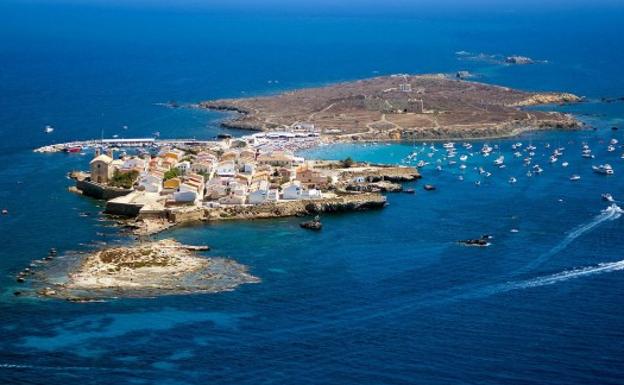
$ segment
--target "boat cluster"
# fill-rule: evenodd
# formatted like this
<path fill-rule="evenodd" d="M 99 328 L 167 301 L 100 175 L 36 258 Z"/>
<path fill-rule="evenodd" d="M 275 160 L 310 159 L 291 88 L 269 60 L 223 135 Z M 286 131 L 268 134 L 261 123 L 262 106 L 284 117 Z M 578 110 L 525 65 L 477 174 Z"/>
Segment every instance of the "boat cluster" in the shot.
<path fill-rule="evenodd" d="M 435 170 L 441 171 L 446 167 L 451 167 L 459 163 L 458 169 L 464 172 L 468 167 L 467 163 L 470 158 L 496 156 L 492 162 L 493 166 L 499 169 L 507 168 L 506 158 L 499 144 L 490 145 L 485 142 L 479 150 L 473 150 L 473 144 L 467 142 L 461 144 L 460 154 L 454 142 L 447 142 L 442 145 L 442 149 L 437 148 L 435 143 L 429 144 L 425 143 L 401 161 L 405 164 L 414 165 L 419 168 L 423 168 L 435 163 Z M 530 177 L 542 174 L 545 170 L 537 161 L 537 147 L 532 144 L 524 145 L 521 141 L 511 144 L 514 158 L 522 159 L 522 164 L 526 169 L 525 176 Z M 561 167 L 566 168 L 571 164 L 563 159 L 566 148 L 560 146 L 556 147 L 547 143 L 543 146 L 548 152 L 538 156 L 547 156 L 549 165 L 560 164 Z M 595 173 L 603 175 L 614 175 L 614 169 L 609 163 L 593 165 L 592 169 Z M 595 156 L 587 143 L 582 143 L 581 158 L 595 159 Z M 483 166 L 477 166 L 473 168 L 480 176 L 489 177 L 493 174 Z M 619 141 L 614 138 L 609 141 L 607 152 L 614 152 Z M 581 179 L 581 175 L 573 174 L 568 178 L 572 181 L 577 181 Z M 518 179 L 512 175 L 507 181 L 511 184 L 517 183 Z M 464 180 L 464 175 L 459 175 L 457 179 Z M 479 186 L 482 182 L 478 180 L 474 183 Z M 624 153 L 620 158 L 624 159 Z"/>

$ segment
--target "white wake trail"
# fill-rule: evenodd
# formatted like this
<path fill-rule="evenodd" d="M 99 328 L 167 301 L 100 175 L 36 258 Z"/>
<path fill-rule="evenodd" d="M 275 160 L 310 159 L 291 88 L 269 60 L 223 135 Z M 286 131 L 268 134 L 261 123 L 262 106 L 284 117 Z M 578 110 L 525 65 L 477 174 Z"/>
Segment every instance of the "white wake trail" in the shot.
<path fill-rule="evenodd" d="M 502 291 L 506 291 L 531 288 L 554 284 L 560 282 L 592 275 L 623 270 L 624 270 L 624 260 L 623 260 L 613 262 L 603 263 L 593 266 L 569 270 L 558 273 L 524 281 L 514 283 L 510 283 L 505 287 L 500 289 Z"/>
<path fill-rule="evenodd" d="M 614 203 L 605 209 L 590 222 L 577 228 L 568 234 L 562 241 L 547 252 L 541 255 L 515 274 L 526 272 L 535 268 L 542 264 L 555 255 L 567 247 L 573 241 L 602 223 L 609 220 L 615 220 L 621 217 L 624 212 L 624 210 Z"/>

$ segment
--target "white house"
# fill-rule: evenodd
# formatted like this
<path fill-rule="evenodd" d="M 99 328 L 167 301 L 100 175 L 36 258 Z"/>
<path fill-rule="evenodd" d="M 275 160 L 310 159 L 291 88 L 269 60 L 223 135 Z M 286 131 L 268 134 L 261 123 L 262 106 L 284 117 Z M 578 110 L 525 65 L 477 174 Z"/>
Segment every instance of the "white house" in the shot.
<path fill-rule="evenodd" d="M 322 194 L 320 190 L 316 189 L 310 189 L 303 191 L 301 196 L 303 200 L 304 199 L 320 199 L 322 198 Z"/>
<path fill-rule="evenodd" d="M 177 191 L 173 195 L 175 202 L 194 202 L 200 198 L 197 188 L 194 186 L 189 185 L 185 183 L 181 183 Z"/>
<path fill-rule="evenodd" d="M 223 162 L 218 165 L 216 170 L 216 174 L 219 176 L 227 177 L 231 177 L 235 176 L 236 172 L 236 168 L 234 162 Z"/>
<path fill-rule="evenodd" d="M 260 204 L 268 202 L 274 202 L 279 200 L 279 195 L 277 189 L 264 189 L 258 190 L 249 193 L 248 198 L 248 203 L 253 204 Z"/>
<path fill-rule="evenodd" d="M 294 200 L 301 199 L 303 191 L 301 184 L 298 180 L 293 182 L 285 183 L 282 187 L 282 193 L 283 199 L 288 200 Z"/>
<path fill-rule="evenodd" d="M 186 174 L 191 168 L 191 165 L 189 161 L 181 161 L 183 162 L 179 162 L 176 166 L 177 170 L 178 168 L 182 174 Z"/>
<path fill-rule="evenodd" d="M 130 157 L 132 158 L 125 159 L 123 165 L 122 164 L 122 169 L 129 170 L 136 170 L 141 172 L 146 170 L 147 166 L 147 163 L 143 159 L 136 157 Z"/>
<path fill-rule="evenodd" d="M 201 162 L 196 162 L 191 165 L 191 169 L 194 173 L 203 174 L 209 174 L 212 172 L 213 168 L 214 167 L 212 162 L 208 161 L 199 161 Z"/>

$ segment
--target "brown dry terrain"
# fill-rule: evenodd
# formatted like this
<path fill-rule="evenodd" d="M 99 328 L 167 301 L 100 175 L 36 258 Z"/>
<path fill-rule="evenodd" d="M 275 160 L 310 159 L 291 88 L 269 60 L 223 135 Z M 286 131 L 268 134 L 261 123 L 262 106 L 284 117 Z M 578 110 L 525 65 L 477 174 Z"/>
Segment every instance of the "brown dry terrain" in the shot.
<path fill-rule="evenodd" d="M 324 87 L 302 89 L 273 96 L 236 99 L 226 99 L 202 102 L 199 106 L 204 108 L 238 112 L 233 118 L 222 123 L 226 127 L 267 131 L 289 130 L 301 123 L 312 124 L 327 137 L 338 139 L 382 140 L 387 139 L 434 139 L 496 137 L 513 135 L 526 130 L 556 128 L 578 128 L 582 124 L 571 116 L 556 112 L 528 111 L 521 108 L 528 106 L 577 102 L 582 99 L 572 94 L 553 92 L 534 93 L 481 83 L 459 80 L 442 75 L 393 75 L 331 85 Z"/>

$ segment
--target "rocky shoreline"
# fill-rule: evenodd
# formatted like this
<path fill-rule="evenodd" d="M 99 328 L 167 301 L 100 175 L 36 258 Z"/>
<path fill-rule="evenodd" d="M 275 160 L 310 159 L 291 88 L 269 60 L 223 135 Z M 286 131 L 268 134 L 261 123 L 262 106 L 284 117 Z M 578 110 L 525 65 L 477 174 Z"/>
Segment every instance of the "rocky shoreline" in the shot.
<path fill-rule="evenodd" d="M 283 201 L 254 205 L 233 205 L 210 208 L 199 207 L 182 211 L 171 211 L 164 217 L 144 216 L 126 220 L 123 225 L 131 229 L 133 234 L 140 237 L 151 236 L 176 226 L 194 223 L 228 220 L 249 220 L 304 216 L 327 213 L 370 210 L 381 209 L 387 205 L 386 197 L 377 192 L 369 192 L 365 193 L 344 193 L 317 200 L 305 200 Z M 395 191 L 401 191 L 395 187 Z"/>
<path fill-rule="evenodd" d="M 79 302 L 122 297 L 144 297 L 175 294 L 186 294 L 202 292 L 213 293 L 232 290 L 241 284 L 261 282 L 258 278 L 248 273 L 247 267 L 227 258 L 207 258 L 195 255 L 196 251 L 206 250 L 206 247 L 184 245 L 171 239 L 143 242 L 132 246 L 107 248 L 87 254 L 69 271 L 64 279 L 51 279 L 43 273 L 36 293 L 40 296 Z"/>

